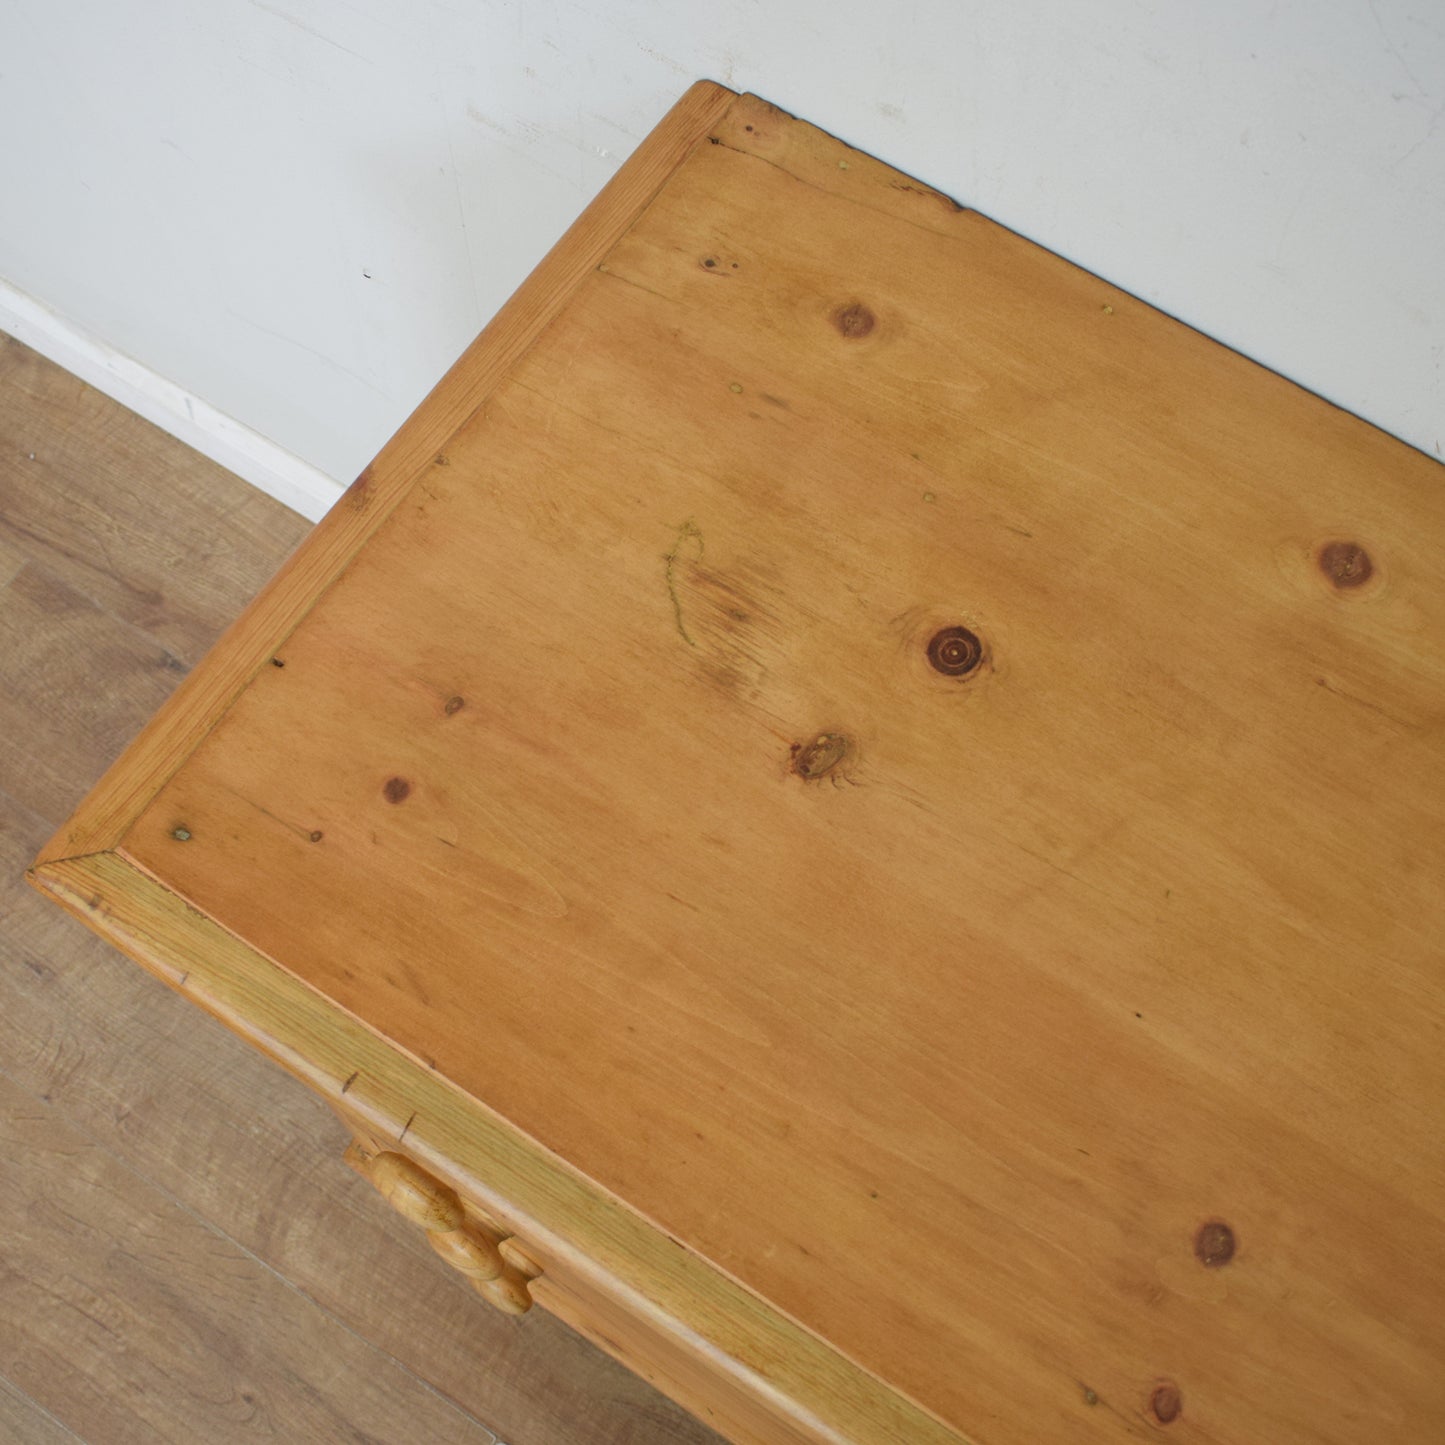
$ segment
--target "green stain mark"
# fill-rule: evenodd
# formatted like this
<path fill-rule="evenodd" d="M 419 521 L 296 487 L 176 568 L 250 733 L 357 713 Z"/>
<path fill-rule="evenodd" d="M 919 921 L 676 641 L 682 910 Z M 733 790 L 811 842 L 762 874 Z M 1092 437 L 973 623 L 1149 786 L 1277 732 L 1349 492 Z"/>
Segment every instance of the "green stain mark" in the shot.
<path fill-rule="evenodd" d="M 689 646 L 697 647 L 695 639 L 690 635 L 685 625 L 682 607 L 676 584 L 675 570 L 686 543 L 695 542 L 694 560 L 701 557 L 704 551 L 703 534 L 692 519 L 687 519 L 680 528 L 671 549 L 665 556 L 665 577 L 668 593 L 672 603 L 678 633 Z"/>

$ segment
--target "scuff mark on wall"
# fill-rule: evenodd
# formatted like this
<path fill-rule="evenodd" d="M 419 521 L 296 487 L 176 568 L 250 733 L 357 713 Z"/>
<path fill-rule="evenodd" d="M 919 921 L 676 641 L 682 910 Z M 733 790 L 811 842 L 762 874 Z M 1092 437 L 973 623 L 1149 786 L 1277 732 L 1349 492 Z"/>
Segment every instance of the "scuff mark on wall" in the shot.
<path fill-rule="evenodd" d="M 346 46 L 289 13 L 267 3 L 263 0 L 250 0 L 256 8 L 273 15 L 299 30 L 331 46 L 368 64 L 374 63 L 370 58 Z"/>

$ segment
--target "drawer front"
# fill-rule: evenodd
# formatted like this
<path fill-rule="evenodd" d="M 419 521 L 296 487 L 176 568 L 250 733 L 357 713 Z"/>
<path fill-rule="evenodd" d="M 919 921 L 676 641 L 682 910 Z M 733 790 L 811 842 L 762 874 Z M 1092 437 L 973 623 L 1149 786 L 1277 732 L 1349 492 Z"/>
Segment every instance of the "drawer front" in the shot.
<path fill-rule="evenodd" d="M 496 1267 L 490 1243 L 510 1271 L 502 1301 L 522 1310 L 536 1296 L 735 1440 L 759 1445 L 965 1445 L 965 1437 L 667 1235 L 424 1064 L 408 1059 L 271 960 L 243 943 L 122 856 L 102 853 L 48 861 L 33 874 L 35 883 L 158 976 L 308 1084 L 338 1112 L 355 1138 L 369 1177 L 432 1238 L 434 1247 L 468 1278 L 484 1282 Z M 390 1163 L 374 1178 L 368 1161 L 385 1152 L 422 1167 L 419 1176 Z M 433 1186 L 450 1184 L 467 1229 L 452 1228 L 456 1207 Z"/>
<path fill-rule="evenodd" d="M 720 1371 L 701 1346 L 677 1332 L 668 1332 L 586 1283 L 545 1272 L 530 1284 L 534 1301 L 737 1445 L 814 1445 L 840 1437 L 809 1428 L 787 1417 L 778 1403 L 734 1373 Z"/>
<path fill-rule="evenodd" d="M 457 1193 L 404 1154 L 393 1150 L 374 1150 L 368 1141 L 354 1140 L 345 1153 L 345 1162 L 370 1183 L 395 1210 L 425 1232 L 429 1243 L 491 1306 L 508 1315 L 522 1315 L 531 1308 L 530 1264 L 509 1261 L 502 1252 L 509 1238 L 470 1212 Z"/>
<path fill-rule="evenodd" d="M 434 1248 L 490 1306 L 516 1316 L 537 1303 L 737 1445 L 819 1445 L 838 1436 L 792 1418 L 786 1404 L 754 1376 L 721 1357 L 675 1321 L 630 1307 L 622 1290 L 610 1291 L 594 1278 L 546 1256 L 389 1141 L 378 1139 L 361 1121 L 338 1109 L 354 1136 L 344 1160 L 373 1185 L 389 1205 L 423 1231 Z"/>

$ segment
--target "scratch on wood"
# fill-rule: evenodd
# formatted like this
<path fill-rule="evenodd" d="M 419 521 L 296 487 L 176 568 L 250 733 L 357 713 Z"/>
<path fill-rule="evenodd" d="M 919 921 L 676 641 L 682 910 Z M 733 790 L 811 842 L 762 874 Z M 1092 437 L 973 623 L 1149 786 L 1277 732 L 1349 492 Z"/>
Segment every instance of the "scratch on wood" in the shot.
<path fill-rule="evenodd" d="M 966 209 L 958 202 L 941 192 L 928 188 L 903 182 L 889 182 L 892 189 L 909 192 L 940 203 L 950 210 L 956 212 L 961 212 Z"/>
<path fill-rule="evenodd" d="M 695 541 L 697 545 L 697 556 L 701 557 L 704 550 L 703 534 L 692 519 L 688 519 L 682 525 L 671 549 L 665 556 L 665 578 L 669 596 L 673 606 L 676 626 L 679 634 L 689 646 L 696 647 L 697 643 L 689 633 L 685 625 L 680 597 L 676 586 L 675 569 L 684 544 L 689 541 Z"/>
<path fill-rule="evenodd" d="M 1045 864 L 1052 869 L 1078 883 L 1083 883 L 1083 879 L 1069 869 L 1031 848 L 1014 840 L 1008 840 L 1028 855 Z"/>
<path fill-rule="evenodd" d="M 838 192 L 823 184 L 808 179 L 780 163 L 754 151 L 731 145 L 717 137 L 713 142 L 727 150 L 761 163 L 777 170 L 799 184 L 835 197 Z M 856 193 L 848 198 L 865 209 L 882 210 L 896 220 L 934 234 L 946 235 L 948 232 L 911 217 L 871 204 Z M 967 214 L 968 208 L 941 193 L 934 193 L 955 214 Z"/>
<path fill-rule="evenodd" d="M 340 1091 L 344 1096 L 359 1076 L 359 1070 L 354 1072 L 343 1084 Z"/>
<path fill-rule="evenodd" d="M 398 1143 L 404 1142 L 405 1137 L 416 1117 L 416 1112 L 414 1111 L 408 1120 L 406 1124 L 398 1137 Z"/>
<path fill-rule="evenodd" d="M 226 791 L 280 826 L 309 841 L 318 841 L 311 838 L 312 830 L 289 821 L 273 812 L 262 804 L 236 789 L 225 786 Z"/>
<path fill-rule="evenodd" d="M 1420 726 L 1416 721 L 1402 717 L 1382 706 L 1331 684 L 1325 677 L 1316 677 L 1317 684 L 1333 695 L 1355 703 L 1383 717 L 1401 727 L 1414 730 Z"/>

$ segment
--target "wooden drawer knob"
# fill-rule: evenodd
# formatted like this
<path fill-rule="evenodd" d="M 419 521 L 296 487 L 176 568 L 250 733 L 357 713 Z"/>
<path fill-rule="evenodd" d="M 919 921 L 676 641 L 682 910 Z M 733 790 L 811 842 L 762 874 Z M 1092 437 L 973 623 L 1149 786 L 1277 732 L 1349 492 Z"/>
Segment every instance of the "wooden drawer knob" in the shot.
<path fill-rule="evenodd" d="M 449 1232 L 459 1229 L 465 1221 L 464 1209 L 456 1193 L 436 1180 L 407 1157 L 384 1151 L 368 1160 L 364 1172 L 388 1203 L 408 1220 L 429 1231 Z"/>
<path fill-rule="evenodd" d="M 501 1312 L 511 1315 L 522 1315 L 532 1307 L 532 1300 L 525 1279 L 509 1268 L 500 1276 L 492 1280 L 472 1280 L 473 1286 L 481 1296 Z"/>
<path fill-rule="evenodd" d="M 504 1272 L 504 1263 L 495 1245 L 467 1228 L 443 1232 L 428 1232 L 428 1239 L 435 1250 L 445 1261 L 460 1272 L 477 1281 L 496 1280 Z"/>
<path fill-rule="evenodd" d="M 404 1155 L 387 1151 L 371 1154 L 357 1141 L 347 1148 L 346 1161 L 370 1181 L 396 1211 L 424 1230 L 434 1250 L 455 1269 L 462 1273 L 489 1304 L 508 1315 L 524 1315 L 532 1306 L 527 1280 L 540 1272 L 529 1259 L 525 1271 L 503 1257 L 502 1249 L 485 1233 L 467 1223 L 465 1209 L 458 1195 Z"/>

